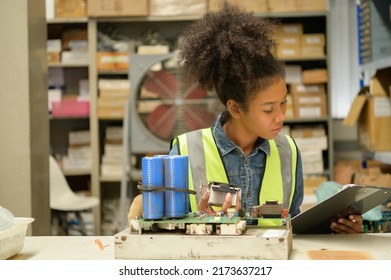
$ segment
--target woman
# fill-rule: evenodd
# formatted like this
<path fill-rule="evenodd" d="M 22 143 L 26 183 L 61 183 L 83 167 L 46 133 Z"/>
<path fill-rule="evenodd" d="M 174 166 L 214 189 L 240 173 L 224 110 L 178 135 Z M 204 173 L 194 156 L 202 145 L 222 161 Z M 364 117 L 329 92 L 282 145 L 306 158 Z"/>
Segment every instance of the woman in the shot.
<path fill-rule="evenodd" d="M 179 54 L 181 69 L 190 79 L 196 80 L 207 89 L 214 90 L 222 103 L 226 108 L 218 117 L 213 127 L 183 134 L 173 140 L 170 155 L 180 154 L 189 156 L 189 189 L 198 190 L 197 195 L 190 198 L 191 211 L 202 211 L 212 215 L 215 211 L 208 203 L 209 191 L 202 192 L 197 187 L 210 181 L 229 183 L 237 186 L 242 190 L 235 208 L 244 208 L 249 213 L 253 205 L 260 205 L 269 200 L 278 200 L 289 213 L 293 217 L 300 213 L 300 209 L 303 199 L 303 181 L 301 157 L 293 138 L 279 133 L 284 123 L 287 99 L 287 89 L 284 78 L 284 65 L 271 54 L 276 44 L 272 37 L 275 24 L 272 21 L 258 18 L 224 2 L 222 9 L 216 13 L 208 13 L 201 19 L 196 21 L 184 30 Z M 340 219 L 330 225 L 331 229 L 337 233 L 353 233 L 362 232 L 362 216 L 352 215 L 347 219 Z M 220 211 L 226 211 L 231 205 L 232 195 L 228 193 Z"/>

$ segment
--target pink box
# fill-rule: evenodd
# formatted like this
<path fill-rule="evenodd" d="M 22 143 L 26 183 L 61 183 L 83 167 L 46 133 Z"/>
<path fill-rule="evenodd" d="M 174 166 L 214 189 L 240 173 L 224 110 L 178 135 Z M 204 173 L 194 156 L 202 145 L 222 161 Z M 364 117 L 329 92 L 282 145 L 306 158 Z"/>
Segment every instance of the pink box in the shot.
<path fill-rule="evenodd" d="M 80 117 L 89 116 L 90 107 L 90 103 L 89 101 L 67 100 L 61 100 L 63 101 L 56 102 L 52 102 L 52 110 L 51 112 L 53 117 Z"/>

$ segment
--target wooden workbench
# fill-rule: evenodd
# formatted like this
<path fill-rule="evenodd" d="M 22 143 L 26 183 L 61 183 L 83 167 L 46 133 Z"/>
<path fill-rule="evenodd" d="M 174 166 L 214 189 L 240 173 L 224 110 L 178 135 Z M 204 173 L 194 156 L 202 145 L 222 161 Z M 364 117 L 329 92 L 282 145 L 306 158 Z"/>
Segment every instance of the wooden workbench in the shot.
<path fill-rule="evenodd" d="M 297 235 L 293 236 L 293 247 L 289 259 L 296 260 L 319 259 L 368 259 L 391 260 L 391 233 L 378 233 L 374 234 L 354 234 L 344 235 L 340 234 L 328 235 Z M 115 258 L 114 249 L 114 236 L 89 236 L 85 237 L 61 236 L 27 236 L 22 251 L 10 259 L 23 260 L 112 260 Z M 100 247 L 96 240 L 100 241 L 103 247 Z"/>

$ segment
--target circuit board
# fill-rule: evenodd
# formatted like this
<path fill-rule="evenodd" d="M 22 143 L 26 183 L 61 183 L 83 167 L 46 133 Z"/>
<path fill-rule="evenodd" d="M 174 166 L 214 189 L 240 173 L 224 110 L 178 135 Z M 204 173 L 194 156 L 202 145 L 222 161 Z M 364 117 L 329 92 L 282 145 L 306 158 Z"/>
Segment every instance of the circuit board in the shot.
<path fill-rule="evenodd" d="M 237 216 L 220 216 L 210 215 L 212 216 L 204 215 L 198 215 L 195 213 L 190 213 L 185 216 L 186 217 L 176 219 L 170 218 L 168 219 L 150 220 L 140 218 L 140 223 L 151 223 L 164 224 L 169 223 L 176 224 L 174 223 L 181 224 L 181 223 L 188 224 L 236 224 L 239 220 L 240 222 L 241 218 Z"/>

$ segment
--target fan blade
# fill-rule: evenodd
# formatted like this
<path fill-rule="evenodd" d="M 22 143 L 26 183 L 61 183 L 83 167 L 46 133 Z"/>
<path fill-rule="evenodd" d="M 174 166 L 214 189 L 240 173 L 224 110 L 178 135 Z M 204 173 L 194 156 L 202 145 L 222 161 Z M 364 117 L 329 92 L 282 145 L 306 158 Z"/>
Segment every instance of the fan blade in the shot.
<path fill-rule="evenodd" d="M 142 86 L 148 91 L 156 93 L 161 98 L 175 98 L 177 94 L 177 88 L 178 90 L 177 81 L 175 75 L 166 70 L 162 70 L 158 71 L 153 71 L 149 72 L 147 77 Z"/>
<path fill-rule="evenodd" d="M 186 126 L 189 131 L 198 129 L 203 128 L 209 127 L 212 125 L 216 118 L 216 114 L 212 113 L 213 112 L 208 111 L 205 105 L 203 105 L 203 107 L 199 105 L 186 105 L 185 108 L 184 122 Z"/>
<path fill-rule="evenodd" d="M 206 90 L 198 83 L 192 83 L 194 84 L 189 84 L 185 86 L 187 87 L 183 87 L 183 92 L 184 90 L 183 97 L 186 99 L 200 99 L 204 98 L 207 94 Z"/>
<path fill-rule="evenodd" d="M 150 131 L 161 139 L 166 140 L 170 140 L 173 136 L 173 132 L 175 125 L 175 107 L 170 105 L 165 105 L 161 104 L 156 108 L 148 115 L 147 122 L 148 127 Z"/>

